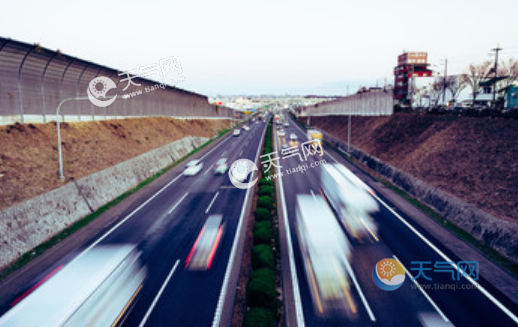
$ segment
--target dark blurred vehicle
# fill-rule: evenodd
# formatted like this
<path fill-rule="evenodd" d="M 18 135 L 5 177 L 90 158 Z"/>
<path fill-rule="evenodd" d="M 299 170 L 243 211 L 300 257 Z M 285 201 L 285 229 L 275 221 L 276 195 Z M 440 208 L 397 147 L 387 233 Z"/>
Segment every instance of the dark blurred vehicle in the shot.
<path fill-rule="evenodd" d="M 17 304 L 0 319 L 0 327 L 49 327 L 53 326 L 80 327 L 94 327 L 117 326 L 121 325 L 137 299 L 146 275 L 146 269 L 140 262 L 140 254 L 133 245 L 119 245 L 115 246 L 98 246 L 91 249 L 70 262 L 44 283 Z"/>
<path fill-rule="evenodd" d="M 214 168 L 214 174 L 221 174 L 221 175 L 226 173 L 229 167 L 227 158 L 221 158 L 215 163 Z"/>
<path fill-rule="evenodd" d="M 218 248 L 225 229 L 225 222 L 222 214 L 213 214 L 208 217 L 197 238 L 186 260 L 186 268 L 193 271 L 202 271 L 210 269 Z"/>

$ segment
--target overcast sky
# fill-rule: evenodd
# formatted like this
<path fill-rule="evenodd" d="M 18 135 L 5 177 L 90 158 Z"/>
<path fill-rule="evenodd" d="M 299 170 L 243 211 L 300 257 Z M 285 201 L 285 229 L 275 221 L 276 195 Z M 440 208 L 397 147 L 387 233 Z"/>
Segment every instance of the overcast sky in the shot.
<path fill-rule="evenodd" d="M 61 49 L 64 53 L 124 71 L 155 63 L 172 56 L 177 56 L 182 64 L 184 80 L 179 87 L 209 95 L 226 94 L 346 94 L 348 85 L 351 93 L 360 85 L 373 86 L 391 82 L 398 55 L 403 51 L 428 51 L 430 62 L 443 71 L 442 58 L 449 58 L 449 73 L 461 73 L 469 63 L 491 59 L 490 51 L 498 42 L 503 49 L 501 57 L 518 56 L 518 39 L 516 35 L 518 0 L 441 0 L 421 1 L 417 0 L 255 1 L 127 1 L 11 1 L 1 0 L 0 35 L 28 43 L 37 42 L 50 49 Z"/>

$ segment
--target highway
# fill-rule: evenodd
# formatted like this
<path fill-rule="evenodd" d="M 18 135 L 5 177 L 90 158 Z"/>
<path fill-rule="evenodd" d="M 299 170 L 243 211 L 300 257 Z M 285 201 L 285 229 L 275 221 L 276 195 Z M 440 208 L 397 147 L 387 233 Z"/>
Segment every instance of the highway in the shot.
<path fill-rule="evenodd" d="M 241 132 L 239 138 L 229 135 L 202 156 L 203 168 L 196 176 L 176 175 L 164 186 L 148 197 L 127 207 L 116 224 L 105 228 L 101 233 L 84 243 L 78 253 L 79 257 L 98 246 L 120 244 L 135 244 L 142 253 L 141 259 L 147 270 L 147 276 L 133 306 L 123 322 L 123 326 L 229 326 L 240 260 L 248 204 L 251 199 L 251 191 L 238 189 L 231 184 L 228 175 L 213 175 L 213 165 L 221 158 L 228 158 L 229 165 L 236 160 L 244 158 L 257 161 L 261 144 L 267 127 L 265 123 L 249 123 L 250 130 Z M 375 196 L 381 210 L 374 217 L 379 227 L 379 242 L 359 243 L 352 240 L 353 254 L 349 272 L 351 297 L 354 307 L 352 316 L 324 319 L 315 312 L 309 285 L 304 272 L 304 266 L 295 224 L 295 204 L 297 194 L 309 194 L 317 197 L 321 194 L 320 165 L 339 162 L 344 165 L 376 191 L 380 183 L 327 147 L 323 155 L 308 156 L 307 160 L 295 156 L 278 160 L 284 177 L 277 179 L 281 233 L 281 242 L 286 321 L 286 326 L 424 326 L 420 319 L 427 315 L 439 321 L 435 326 L 510 326 L 518 324 L 518 307 L 481 277 L 475 281 L 463 277 L 458 281 L 454 281 L 450 272 L 425 271 L 431 282 L 419 277 L 414 284 L 410 279 L 416 273 L 410 269 L 414 260 L 427 262 L 471 260 L 457 257 L 401 211 L 398 206 L 377 192 Z M 187 270 L 186 263 L 204 223 L 211 214 L 223 214 L 226 221 L 226 228 L 210 269 L 203 271 Z M 395 291 L 382 291 L 373 281 L 372 272 L 376 262 L 390 257 L 401 262 L 407 271 L 406 281 Z M 274 129 L 275 150 L 280 153 L 281 145 L 287 142 L 291 133 L 296 133 L 300 144 L 306 140 L 305 132 L 290 117 L 290 127 L 283 127 L 286 136 L 278 136 L 278 126 Z M 416 289 L 417 284 L 447 285 L 455 284 L 460 289 Z M 72 257 L 66 256 L 49 267 L 42 268 L 43 275 L 67 263 Z M 302 172 L 286 172 L 306 163 L 308 168 Z M 0 316 L 9 308 L 2 307 Z M 17 299 L 18 294 L 7 302 Z"/>
<path fill-rule="evenodd" d="M 512 326 L 518 323 L 516 315 L 518 307 L 490 285 L 481 277 L 477 281 L 469 280 L 463 277 L 457 282 L 452 280 L 452 272 L 426 271 L 426 275 L 431 281 L 421 278 L 416 279 L 416 283 L 437 285 L 456 284 L 459 289 L 439 289 L 419 290 L 410 279 L 410 275 L 415 276 L 417 272 L 410 270 L 412 261 L 428 261 L 434 263 L 440 261 L 457 262 L 461 260 L 470 260 L 470 258 L 458 258 L 440 244 L 434 241 L 427 232 L 414 224 L 411 219 L 400 212 L 395 205 L 380 195 L 375 195 L 381 210 L 374 217 L 379 227 L 379 242 L 369 243 L 360 243 L 351 241 L 353 248 L 352 269 L 350 273 L 351 285 L 351 295 L 354 300 L 356 312 L 353 318 L 338 318 L 328 319 L 320 318 L 315 312 L 311 299 L 310 286 L 305 277 L 302 257 L 295 227 L 295 207 L 297 194 L 309 194 L 320 195 L 320 175 L 322 160 L 328 163 L 338 162 L 345 165 L 372 188 L 376 190 L 376 183 L 372 178 L 330 149 L 326 148 L 323 156 L 309 156 L 305 162 L 297 157 L 281 158 L 278 163 L 282 166 L 283 177 L 278 179 L 281 191 L 280 195 L 284 221 L 279 223 L 288 226 L 285 250 L 289 262 L 283 262 L 284 269 L 288 269 L 288 278 L 284 278 L 284 283 L 290 283 L 291 294 L 287 294 L 294 306 L 286 309 L 288 326 L 375 326 L 422 326 L 418 316 L 429 314 L 440 323 L 434 326 Z M 393 291 L 383 291 L 374 284 L 372 274 L 375 263 L 386 258 L 396 259 L 402 263 L 407 273 L 405 281 L 401 287 Z M 304 131 L 294 122 L 290 120 L 290 127 L 284 128 L 286 136 L 280 136 L 276 133 L 275 141 L 276 149 L 280 152 L 280 145 L 289 141 L 290 134 L 295 132 L 300 142 L 306 142 L 307 138 Z M 288 174 L 287 170 L 308 163 L 307 171 Z"/>
<path fill-rule="evenodd" d="M 236 255 L 241 228 L 246 226 L 245 207 L 251 192 L 234 187 L 230 182 L 228 174 L 214 175 L 213 166 L 219 158 L 228 158 L 229 167 L 233 161 L 243 158 L 255 161 L 266 130 L 266 123 L 249 123 L 250 131 L 243 131 L 239 137 L 233 137 L 231 132 L 216 146 L 200 158 L 203 163 L 203 168 L 196 176 L 184 176 L 180 173 L 161 189 L 134 209 L 128 208 L 116 226 L 107 229 L 100 235 L 86 243 L 78 256 L 82 255 L 94 247 L 118 244 L 135 244 L 142 252 L 142 261 L 147 267 L 147 277 L 131 311 L 123 325 L 128 326 L 218 326 L 222 319 L 229 319 L 228 314 L 232 308 L 224 305 L 227 301 L 232 304 L 236 285 L 229 284 L 231 271 L 240 265 L 240 256 Z M 203 271 L 191 271 L 186 269 L 186 260 L 207 217 L 218 213 L 223 214 L 226 221 L 226 228 L 210 269 Z M 64 258 L 52 267 L 43 269 L 51 270 L 67 262 L 71 258 Z"/>

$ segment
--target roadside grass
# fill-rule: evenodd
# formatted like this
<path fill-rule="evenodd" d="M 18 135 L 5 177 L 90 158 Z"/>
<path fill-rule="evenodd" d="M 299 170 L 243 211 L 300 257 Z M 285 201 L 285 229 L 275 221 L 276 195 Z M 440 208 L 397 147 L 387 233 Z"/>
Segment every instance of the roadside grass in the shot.
<path fill-rule="evenodd" d="M 333 145 L 325 141 L 326 147 L 332 148 L 337 153 L 346 160 L 350 162 L 364 171 L 370 176 L 377 180 L 402 197 L 415 207 L 437 222 L 456 236 L 476 249 L 493 262 L 514 276 L 518 278 L 518 264 L 506 258 L 486 243 L 477 239 L 454 223 L 450 222 L 429 206 L 421 202 L 411 195 L 388 180 L 384 178 L 362 163 L 346 154 L 338 149 Z M 305 124 L 299 121 L 293 116 L 295 121 L 303 128 L 305 128 Z"/>
<path fill-rule="evenodd" d="M 183 157 L 179 159 L 170 165 L 159 171 L 142 182 L 132 189 L 122 194 L 108 203 L 102 206 L 94 212 L 79 220 L 42 243 L 31 250 L 25 253 L 11 264 L 0 271 L 0 282 L 6 278 L 11 274 L 20 269 L 45 252 L 56 245 L 100 216 L 111 208 L 115 206 L 130 196 L 143 188 L 160 177 L 173 168 L 184 161 L 191 156 L 210 144 L 217 139 L 231 131 L 233 129 L 225 129 L 219 133 L 217 137 L 209 140 Z"/>

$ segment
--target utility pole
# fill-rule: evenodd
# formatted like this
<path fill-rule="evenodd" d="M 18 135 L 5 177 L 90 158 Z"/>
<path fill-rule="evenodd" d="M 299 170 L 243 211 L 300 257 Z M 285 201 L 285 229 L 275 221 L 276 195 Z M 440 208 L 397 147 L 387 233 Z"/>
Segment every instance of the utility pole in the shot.
<path fill-rule="evenodd" d="M 445 63 L 444 77 L 443 84 L 443 108 L 445 105 L 445 96 L 446 92 L 447 74 L 447 66 L 448 62 L 447 59 L 444 59 Z"/>
<path fill-rule="evenodd" d="M 494 74 L 495 78 L 493 88 L 493 106 L 497 107 L 496 106 L 496 91 L 498 72 L 498 54 L 502 49 L 497 44 L 497 47 L 490 50 L 494 52 L 495 52 L 495 59 Z"/>

